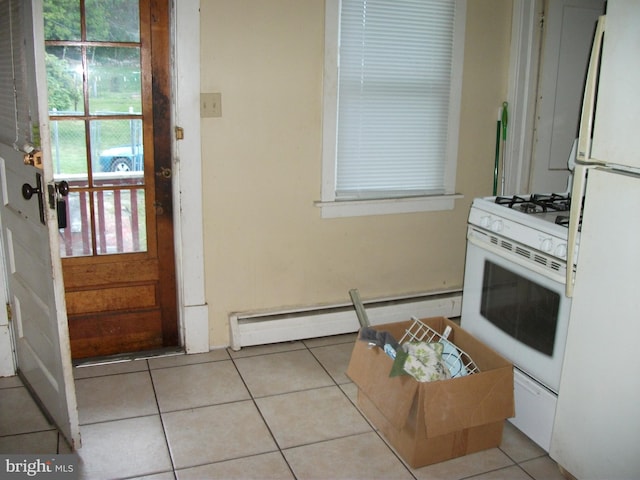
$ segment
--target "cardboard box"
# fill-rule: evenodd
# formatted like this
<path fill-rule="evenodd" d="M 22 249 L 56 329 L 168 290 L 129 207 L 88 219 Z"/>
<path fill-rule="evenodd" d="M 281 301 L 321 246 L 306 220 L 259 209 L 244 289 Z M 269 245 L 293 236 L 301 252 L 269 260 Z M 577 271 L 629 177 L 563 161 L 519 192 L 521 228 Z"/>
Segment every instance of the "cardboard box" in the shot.
<path fill-rule="evenodd" d="M 469 355 L 480 369 L 480 373 L 440 381 L 420 383 L 409 376 L 388 377 L 394 361 L 378 347 L 370 348 L 367 342 L 358 340 L 354 346 L 347 374 L 358 387 L 358 406 L 409 465 L 415 468 L 490 448 L 500 446 L 504 420 L 514 415 L 513 365 L 505 359 L 484 345 L 454 323 L 443 317 L 421 320 L 440 334 L 449 325 L 452 329 L 449 340 Z M 399 341 L 413 321 L 374 326 L 376 330 L 389 332 Z"/>

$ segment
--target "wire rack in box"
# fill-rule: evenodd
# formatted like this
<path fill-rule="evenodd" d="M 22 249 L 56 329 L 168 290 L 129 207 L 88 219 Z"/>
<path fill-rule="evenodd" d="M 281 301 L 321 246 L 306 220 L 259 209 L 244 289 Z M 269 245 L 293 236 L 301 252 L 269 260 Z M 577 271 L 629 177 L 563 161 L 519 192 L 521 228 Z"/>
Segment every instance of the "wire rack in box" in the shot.
<path fill-rule="evenodd" d="M 438 342 L 444 345 L 442 356 L 443 361 L 449 368 L 452 377 L 458 377 L 480 372 L 479 368 L 468 354 L 448 340 L 447 341 L 448 332 L 446 329 L 443 336 L 415 317 L 411 317 L 413 321 L 411 325 L 405 332 L 399 343 L 402 345 L 406 342 L 420 342 L 433 343 Z"/>

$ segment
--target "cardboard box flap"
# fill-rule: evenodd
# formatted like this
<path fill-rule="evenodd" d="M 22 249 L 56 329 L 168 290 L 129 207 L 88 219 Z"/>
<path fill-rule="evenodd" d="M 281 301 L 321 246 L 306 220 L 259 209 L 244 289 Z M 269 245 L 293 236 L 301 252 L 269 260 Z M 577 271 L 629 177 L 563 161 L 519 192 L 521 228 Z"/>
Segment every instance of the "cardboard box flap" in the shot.
<path fill-rule="evenodd" d="M 420 395 L 424 410 L 426 436 L 431 437 L 442 435 L 460 430 L 503 420 L 514 415 L 513 384 L 513 369 L 507 367 L 466 377 L 423 384 Z"/>
<path fill-rule="evenodd" d="M 381 349 L 376 347 L 370 348 L 366 342 L 357 340 L 355 345 L 348 368 L 346 373 L 362 392 L 374 402 L 379 410 L 391 424 L 400 429 L 407 421 L 419 384 L 410 377 L 406 376 L 394 377 L 389 376 L 393 362 Z"/>

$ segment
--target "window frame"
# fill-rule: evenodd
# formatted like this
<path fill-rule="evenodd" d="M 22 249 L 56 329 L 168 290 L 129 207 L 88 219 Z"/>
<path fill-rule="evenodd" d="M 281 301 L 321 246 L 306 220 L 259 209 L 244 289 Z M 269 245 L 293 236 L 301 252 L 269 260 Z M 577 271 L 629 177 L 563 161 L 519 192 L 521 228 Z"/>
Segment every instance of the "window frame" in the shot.
<path fill-rule="evenodd" d="M 454 208 L 454 200 L 463 197 L 455 192 L 455 187 L 462 87 L 462 76 L 464 57 L 464 44 L 466 17 L 466 0 L 455 0 L 456 8 L 454 23 L 454 39 L 448 125 L 448 135 L 445 164 L 444 193 L 436 195 L 347 200 L 341 200 L 336 197 L 336 170 L 338 94 L 338 65 L 341 0 L 325 0 L 325 41 L 323 91 L 322 148 L 322 175 L 321 200 L 314 203 L 321 209 L 323 218 L 328 218 L 430 211 L 450 210 Z"/>

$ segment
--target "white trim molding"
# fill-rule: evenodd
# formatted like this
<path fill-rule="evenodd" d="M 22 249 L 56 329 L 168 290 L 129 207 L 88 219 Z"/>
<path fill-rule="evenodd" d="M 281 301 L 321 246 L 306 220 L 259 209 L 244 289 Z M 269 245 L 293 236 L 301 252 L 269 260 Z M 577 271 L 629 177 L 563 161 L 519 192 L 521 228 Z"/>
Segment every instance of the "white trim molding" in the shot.
<path fill-rule="evenodd" d="M 417 212 L 451 210 L 454 208 L 455 204 L 454 200 L 464 197 L 460 194 L 445 195 L 421 196 L 383 199 L 339 201 L 315 202 L 315 206 L 320 207 L 322 211 L 322 218 L 335 218 L 357 216 L 376 215 L 380 215 L 400 213 L 413 213 Z"/>
<path fill-rule="evenodd" d="M 508 100 L 509 115 L 505 157 L 510 160 L 505 172 L 505 194 L 528 193 L 534 135 L 536 100 L 538 87 L 540 52 L 544 6 L 543 0 L 514 0 L 513 7 L 509 75 Z"/>
<path fill-rule="evenodd" d="M 208 309 L 205 296 L 202 171 L 201 146 L 200 101 L 200 0 L 173 0 L 174 21 L 173 44 L 174 91 L 174 126 L 181 128 L 184 133 L 184 140 L 175 140 L 174 187 L 174 218 L 180 328 L 183 345 L 187 353 L 209 352 L 209 332 Z"/>

